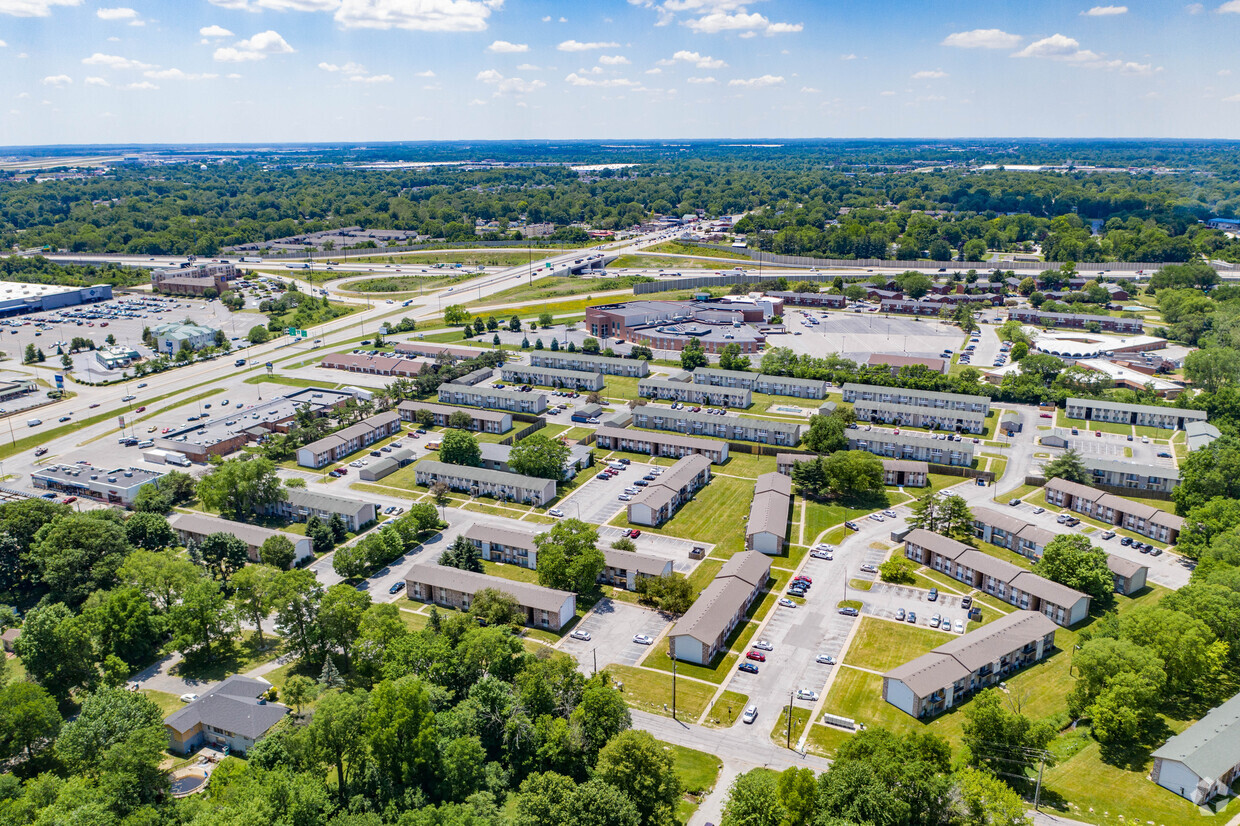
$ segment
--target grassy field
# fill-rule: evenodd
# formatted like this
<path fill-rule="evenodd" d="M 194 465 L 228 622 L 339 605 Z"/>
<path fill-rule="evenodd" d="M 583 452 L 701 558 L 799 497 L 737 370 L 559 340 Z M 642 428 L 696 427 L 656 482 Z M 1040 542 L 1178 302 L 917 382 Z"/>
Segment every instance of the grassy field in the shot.
<path fill-rule="evenodd" d="M 726 251 L 673 241 L 669 241 L 645 248 L 650 251 L 673 254 L 703 256 L 754 263 L 752 257 L 747 253 L 736 251 Z"/>
<path fill-rule="evenodd" d="M 1059 410 L 1057 414 L 1056 423 L 1061 427 L 1074 427 L 1083 431 L 1088 430 L 1123 435 L 1129 435 L 1133 433 L 1133 427 L 1129 425 L 1107 422 L 1076 419 L 1068 417 L 1065 411 Z"/>
<path fill-rule="evenodd" d="M 264 636 L 266 648 L 259 647 L 255 632 L 243 631 L 236 644 L 228 650 L 218 653 L 215 659 L 209 662 L 202 662 L 186 659 L 171 668 L 168 673 L 191 680 L 219 681 L 231 674 L 244 672 L 275 659 L 281 652 L 282 646 L 278 637 L 274 637 L 268 629 Z"/>
<path fill-rule="evenodd" d="M 926 653 L 946 641 L 944 634 L 932 629 L 871 618 L 863 617 L 845 657 L 845 662 L 852 665 L 877 671 L 884 672 Z"/>
<path fill-rule="evenodd" d="M 842 743 L 853 735 L 842 729 L 816 723 L 811 726 L 806 742 L 806 751 L 821 756 L 831 757 Z"/>
<path fill-rule="evenodd" d="M 674 760 L 674 769 L 679 777 L 684 793 L 676 808 L 675 816 L 678 824 L 685 826 L 704 798 L 714 787 L 723 764 L 716 756 L 675 744 L 665 743 L 663 747 L 671 752 Z"/>
<path fill-rule="evenodd" d="M 704 722 L 706 726 L 726 728 L 732 726 L 739 717 L 749 700 L 749 696 L 735 692 L 725 690 L 714 704 Z"/>
<path fill-rule="evenodd" d="M 349 282 L 336 288 L 341 292 L 355 294 L 380 294 L 399 293 L 416 293 L 421 290 L 459 281 L 463 281 L 476 274 L 472 273 L 465 276 L 449 276 L 445 273 L 428 274 L 424 275 L 379 276 L 363 280 Z"/>
<path fill-rule="evenodd" d="M 805 531 L 805 543 L 813 544 L 823 532 L 846 521 L 854 520 L 874 511 L 883 509 L 892 504 L 890 495 L 886 493 L 866 499 L 829 503 L 806 500 Z"/>
<path fill-rule="evenodd" d="M 790 719 L 789 714 L 789 706 L 785 705 L 780 711 L 776 720 L 774 720 L 770 732 L 770 738 L 778 744 L 795 747 L 806 727 L 810 722 L 810 708 L 792 706 Z"/>
<path fill-rule="evenodd" d="M 672 674 L 663 672 L 621 665 L 610 665 L 605 669 L 612 679 L 622 683 L 624 696 L 629 705 L 652 713 L 671 716 L 672 692 Z M 698 719 L 705 710 L 715 691 L 715 686 L 690 680 L 678 680 L 676 686 L 678 717 L 687 720 Z"/>
<path fill-rule="evenodd" d="M 754 479 L 763 474 L 777 470 L 775 457 L 741 453 L 736 451 L 730 451 L 728 461 L 722 465 L 716 465 L 711 468 L 713 473 L 729 475 Z"/>
<path fill-rule="evenodd" d="M 605 278 L 596 278 L 552 276 L 540 279 L 532 284 L 525 284 L 509 288 L 486 297 L 485 301 L 489 304 L 550 300 L 571 296 L 586 295 L 625 289 L 631 289 L 634 284 L 647 282 L 655 280 L 649 276 L 619 275 Z"/>
<path fill-rule="evenodd" d="M 717 475 L 705 488 L 701 490 L 670 519 L 657 529 L 631 525 L 627 520 L 627 513 L 622 511 L 609 523 L 623 528 L 638 527 L 647 532 L 712 543 L 716 546 L 711 553 L 712 558 L 723 560 L 744 549 L 744 528 L 753 494 L 753 485 L 751 480 Z"/>
<path fill-rule="evenodd" d="M 517 582 L 537 584 L 538 578 L 537 571 L 516 565 L 496 562 L 488 560 L 482 560 L 483 573 Z"/>
<path fill-rule="evenodd" d="M 141 689 L 139 692 L 155 703 L 160 709 L 161 715 L 165 717 L 185 706 L 180 700 L 178 695 L 151 689 Z"/>

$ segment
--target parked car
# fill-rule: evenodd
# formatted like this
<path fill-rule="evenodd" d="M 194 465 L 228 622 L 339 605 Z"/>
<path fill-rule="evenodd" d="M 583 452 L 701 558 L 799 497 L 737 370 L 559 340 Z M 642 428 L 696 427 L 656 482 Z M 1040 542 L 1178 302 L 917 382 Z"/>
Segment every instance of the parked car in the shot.
<path fill-rule="evenodd" d="M 785 597 L 781 597 L 778 601 L 779 605 L 784 607 L 795 608 L 797 604 L 790 599 Z"/>
<path fill-rule="evenodd" d="M 642 634 L 638 634 L 633 637 L 632 642 L 643 645 L 652 645 L 654 641 L 653 638 L 648 635 Z"/>
<path fill-rule="evenodd" d="M 555 517 L 563 517 L 564 513 L 561 509 L 557 508 L 553 508 L 548 511 L 548 515 Z"/>
<path fill-rule="evenodd" d="M 909 611 L 906 618 L 906 622 L 915 624 L 917 620 L 915 611 Z"/>
<path fill-rule="evenodd" d="M 860 571 L 868 573 L 877 573 L 878 570 L 877 567 L 871 564 L 864 564 L 860 567 Z"/>
<path fill-rule="evenodd" d="M 758 651 L 752 650 L 746 653 L 746 659 L 762 662 L 766 662 L 766 655 Z"/>
<path fill-rule="evenodd" d="M 797 691 L 797 699 L 811 701 L 817 701 L 819 696 L 817 692 L 807 688 L 802 688 Z"/>
<path fill-rule="evenodd" d="M 860 611 L 855 608 L 846 606 L 838 609 L 838 613 L 845 616 L 856 617 L 860 615 Z"/>
<path fill-rule="evenodd" d="M 836 665 L 836 660 L 833 656 L 826 654 L 819 654 L 816 659 L 816 662 L 821 664 Z"/>
<path fill-rule="evenodd" d="M 845 524 L 846 527 L 854 531 L 859 531 L 860 529 L 856 523 L 852 521 L 846 521 Z"/>
<path fill-rule="evenodd" d="M 756 705 L 749 705 L 744 711 L 742 715 L 742 721 L 747 724 L 752 724 L 756 719 L 758 712 Z"/>
<path fill-rule="evenodd" d="M 769 641 L 765 640 L 760 640 L 753 644 L 753 648 L 765 651 L 773 651 L 773 645 Z"/>
<path fill-rule="evenodd" d="M 938 597 L 938 593 L 937 588 L 932 587 L 929 591 L 927 596 L 928 600 L 932 602 L 937 601 Z"/>
<path fill-rule="evenodd" d="M 759 669 L 758 666 L 750 662 L 743 662 L 738 665 L 738 670 L 743 672 L 755 674 L 759 673 Z"/>
<path fill-rule="evenodd" d="M 389 594 L 395 594 L 400 592 L 406 587 L 406 583 L 403 581 L 398 581 L 389 588 Z"/>
<path fill-rule="evenodd" d="M 591 636 L 588 632 L 578 629 L 571 632 L 570 637 L 573 639 L 584 641 L 591 641 Z"/>
<path fill-rule="evenodd" d="M 813 558 L 825 560 L 832 560 L 833 556 L 830 552 L 821 550 L 813 550 L 810 555 Z"/>
<path fill-rule="evenodd" d="M 936 613 L 930 618 L 929 623 L 929 628 L 939 628 L 941 623 L 941 619 L 940 615 Z"/>
<path fill-rule="evenodd" d="M 958 619 L 954 623 L 954 629 L 955 633 L 963 633 L 964 629 L 964 626 L 962 621 Z"/>
<path fill-rule="evenodd" d="M 641 533 L 642 533 L 640 529 L 634 528 L 629 531 L 628 536 L 634 539 L 640 537 Z"/>
<path fill-rule="evenodd" d="M 905 608 L 898 608 L 895 614 L 895 619 L 898 621 L 904 621 L 906 614 Z"/>

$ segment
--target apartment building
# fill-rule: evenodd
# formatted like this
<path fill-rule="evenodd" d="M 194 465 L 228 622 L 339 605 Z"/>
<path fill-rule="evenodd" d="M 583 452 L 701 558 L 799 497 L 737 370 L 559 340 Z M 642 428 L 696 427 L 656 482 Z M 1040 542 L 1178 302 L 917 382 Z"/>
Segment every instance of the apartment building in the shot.
<path fill-rule="evenodd" d="M 1023 323 L 1046 327 L 1058 327 L 1076 329 L 1088 329 L 1096 323 L 1100 331 L 1128 334 L 1141 334 L 1143 330 L 1142 318 L 1127 319 L 1106 315 L 1098 315 L 1044 312 L 1035 309 L 1013 308 L 1009 313 L 1008 318 L 1017 320 Z"/>
<path fill-rule="evenodd" d="M 298 563 L 304 560 L 313 558 L 311 540 L 307 537 L 198 513 L 176 513 L 167 521 L 176 533 L 180 544 L 187 546 L 191 543 L 199 544 L 209 536 L 216 533 L 227 533 L 246 543 L 249 562 L 261 562 L 261 546 L 272 536 L 283 536 L 294 545 L 294 562 Z"/>
<path fill-rule="evenodd" d="M 501 369 L 502 380 L 510 382 L 556 388 L 565 388 L 583 391 L 601 391 L 605 385 L 605 379 L 602 373 L 567 370 L 556 368 L 516 364 L 506 364 Z"/>
<path fill-rule="evenodd" d="M 481 467 L 497 471 L 512 472 L 509 461 L 513 448 L 512 446 L 489 442 L 481 442 L 479 446 L 481 455 Z M 593 449 L 588 445 L 572 445 L 564 465 L 562 480 L 569 481 L 579 472 L 593 463 Z"/>
<path fill-rule="evenodd" d="M 1035 560 L 1040 558 L 1046 545 L 1057 535 L 1053 532 L 1025 521 L 1013 515 L 983 507 L 973 507 L 972 512 L 974 519 L 973 533 L 977 538 Z"/>
<path fill-rule="evenodd" d="M 870 401 L 858 401 L 853 404 L 857 421 L 889 424 L 898 427 L 911 427 L 979 434 L 985 431 L 985 414 L 956 410 L 938 409 L 919 406 Z"/>
<path fill-rule="evenodd" d="M 1170 739 L 1153 753 L 1154 763 L 1150 776 L 1152 781 L 1198 805 L 1204 805 L 1217 796 L 1231 794 L 1231 786 L 1240 778 L 1240 693 L 1210 711 L 1199 721 Z"/>
<path fill-rule="evenodd" d="M 770 297 L 782 300 L 786 306 L 799 306 L 832 309 L 844 309 L 847 305 L 847 300 L 844 295 L 823 292 L 811 293 L 799 293 L 788 291 L 772 291 L 765 294 Z"/>
<path fill-rule="evenodd" d="M 1119 595 L 1131 595 L 1143 589 L 1146 585 L 1148 574 L 1148 566 L 1132 560 L 1112 554 L 1107 554 L 1107 564 L 1113 578 L 1113 590 Z"/>
<path fill-rule="evenodd" d="M 601 373 L 605 374 L 640 378 L 649 375 L 649 363 L 643 359 L 629 359 L 585 354 L 580 352 L 554 351 L 532 351 L 530 361 L 532 366 L 555 368 L 564 370 Z"/>
<path fill-rule="evenodd" d="M 1139 534 L 1155 541 L 1166 544 L 1175 544 L 1183 527 L 1184 518 L 1146 504 L 1139 503 L 1077 483 L 1055 478 L 1046 483 L 1044 491 L 1048 504 L 1068 509 Z"/>
<path fill-rule="evenodd" d="M 477 523 L 469 526 L 463 534 L 479 550 L 482 560 L 505 563 L 533 570 L 537 569 L 537 547 L 534 542 L 534 534 L 517 529 Z"/>
<path fill-rule="evenodd" d="M 816 454 L 808 453 L 776 453 L 776 462 L 777 472 L 784 475 L 790 476 L 794 465 L 800 462 L 812 461 L 818 458 Z"/>
<path fill-rule="evenodd" d="M 752 394 L 748 388 L 737 388 L 696 384 L 654 377 L 640 379 L 638 386 L 638 393 L 645 398 L 655 398 L 697 405 L 710 405 L 739 408 L 746 408 L 752 405 Z"/>
<path fill-rule="evenodd" d="M 890 486 L 913 487 L 925 487 L 929 485 L 929 467 L 927 462 L 920 461 L 889 459 L 882 459 L 884 478 L 884 484 Z"/>
<path fill-rule="evenodd" d="M 382 439 L 401 432 L 401 415 L 395 411 L 387 411 L 369 417 L 353 425 L 343 428 L 328 436 L 299 448 L 297 454 L 298 464 L 303 467 L 320 468 L 337 461 Z"/>
<path fill-rule="evenodd" d="M 714 368 L 699 367 L 691 373 L 694 384 L 718 387 L 746 389 L 755 392 L 804 398 L 821 399 L 825 398 L 827 387 L 826 381 L 763 374 L 744 371 L 726 370 Z"/>
<path fill-rule="evenodd" d="M 429 487 L 440 481 L 446 484 L 450 489 L 467 492 L 472 496 L 487 496 L 506 501 L 513 501 L 543 507 L 556 497 L 556 480 L 525 476 L 518 474 L 428 460 L 424 459 L 415 466 L 415 484 Z"/>
<path fill-rule="evenodd" d="M 595 443 L 600 449 L 622 451 L 674 458 L 697 454 L 705 456 L 715 464 L 724 464 L 729 458 L 727 442 L 713 439 L 695 438 L 675 434 L 633 430 L 617 427 L 601 426 L 595 429 Z"/>
<path fill-rule="evenodd" d="M 974 446 L 970 440 L 950 441 L 937 439 L 932 436 L 905 432 L 897 434 L 887 430 L 876 429 L 869 431 L 849 430 L 849 448 L 853 450 L 863 450 L 885 458 L 918 461 L 942 465 L 971 467 L 974 457 Z"/>
<path fill-rule="evenodd" d="M 638 407 L 633 411 L 635 427 L 678 432 L 695 436 L 706 436 L 775 445 L 794 446 L 799 440 L 804 426 L 795 423 L 735 416 L 698 413 L 683 409 L 671 409 L 661 406 L 646 405 Z"/>
<path fill-rule="evenodd" d="M 644 577 L 654 577 L 669 576 L 673 570 L 673 564 L 671 560 L 640 553 L 603 548 L 605 567 L 598 578 L 600 583 L 628 590 L 634 590 L 638 580 Z"/>
<path fill-rule="evenodd" d="M 746 523 L 746 549 L 769 555 L 781 555 L 786 547 L 789 515 L 792 498 L 792 483 L 790 477 L 777 472 L 760 475 L 756 481 L 749 517 Z"/>
<path fill-rule="evenodd" d="M 1208 418 L 1205 411 L 1184 409 L 1168 406 L 1132 404 L 1094 399 L 1070 398 L 1066 402 L 1066 415 L 1071 418 L 1175 430 L 1184 430 L 1189 422 L 1204 422 Z"/>
<path fill-rule="evenodd" d="M 683 457 L 643 489 L 627 506 L 627 518 L 630 523 L 656 527 L 670 518 L 679 508 L 692 499 L 695 493 L 711 481 L 711 460 L 703 455 L 695 454 Z"/>
<path fill-rule="evenodd" d="M 537 392 L 523 392 L 515 389 L 472 386 L 454 382 L 441 385 L 438 391 L 438 402 L 445 404 L 502 410 L 536 415 L 545 412 L 547 405 L 547 398 L 545 394 Z"/>
<path fill-rule="evenodd" d="M 405 576 L 407 596 L 411 599 L 464 611 L 469 610 L 474 594 L 483 589 L 492 589 L 511 595 L 524 613 L 526 625 L 558 632 L 575 617 L 576 598 L 573 593 L 547 588 L 541 586 L 435 564 L 412 565 Z"/>
<path fill-rule="evenodd" d="M 1044 659 L 1054 650 L 1056 625 L 1040 613 L 1020 610 L 999 618 L 967 634 L 954 638 L 930 652 L 883 674 L 882 698 L 916 719 L 929 718 L 963 703 L 976 692 L 998 683 L 1014 672 Z"/>
<path fill-rule="evenodd" d="M 474 431 L 500 434 L 505 433 L 512 429 L 512 418 L 509 412 L 456 407 L 426 402 L 410 401 L 402 401 L 397 408 L 403 422 L 418 422 L 417 412 L 424 410 L 429 411 L 434 417 L 433 426 L 447 427 L 451 416 L 458 412 L 467 413 L 471 418 L 469 429 Z"/>
<path fill-rule="evenodd" d="M 671 656 L 682 661 L 703 665 L 709 664 L 717 654 L 724 650 L 727 638 L 736 625 L 743 620 L 748 609 L 763 591 L 770 574 L 770 562 L 763 554 L 753 551 L 743 551 L 730 558 L 701 593 L 691 607 L 677 622 L 669 633 Z"/>
<path fill-rule="evenodd" d="M 376 521 L 377 513 L 375 504 L 352 498 L 312 491 L 306 488 L 286 488 L 287 496 L 286 500 L 267 507 L 267 513 L 280 516 L 294 521 L 305 522 L 313 515 L 323 522 L 329 522 L 333 516 L 340 516 L 347 529 L 352 532 L 357 532 L 364 526 Z"/>
<path fill-rule="evenodd" d="M 1087 456 L 1081 461 L 1092 474 L 1094 484 L 1143 491 L 1156 491 L 1169 494 L 1178 486 L 1180 478 L 1178 469 L 1171 467 L 1160 467 L 1119 460 L 1114 460 Z"/>
<path fill-rule="evenodd" d="M 905 537 L 905 557 L 946 574 L 970 587 L 996 597 L 1023 610 L 1039 611 L 1061 626 L 1072 626 L 1088 617 L 1090 597 L 1085 594 L 1037 575 L 964 544 L 923 529 L 914 529 Z"/>
<path fill-rule="evenodd" d="M 854 383 L 845 383 L 842 387 L 843 401 L 851 403 L 868 402 L 926 408 L 937 411 L 952 411 L 981 414 L 983 418 L 990 412 L 991 401 L 987 396 L 962 394 Z"/>

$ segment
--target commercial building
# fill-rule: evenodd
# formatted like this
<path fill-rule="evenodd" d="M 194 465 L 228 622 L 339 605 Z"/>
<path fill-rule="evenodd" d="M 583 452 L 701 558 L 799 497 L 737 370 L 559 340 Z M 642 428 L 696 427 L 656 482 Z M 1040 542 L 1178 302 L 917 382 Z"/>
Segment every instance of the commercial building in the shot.
<path fill-rule="evenodd" d="M 37 391 L 38 387 L 37 383 L 31 379 L 16 379 L 14 380 L 0 382 L 0 402 L 7 402 L 28 395 Z"/>
<path fill-rule="evenodd" d="M 140 468 L 124 467 L 111 470 L 103 470 L 88 465 L 72 464 L 56 464 L 36 469 L 31 475 L 33 486 L 39 490 L 55 491 L 61 494 L 89 498 L 103 503 L 128 507 L 132 505 L 141 488 L 157 481 L 164 473 Z"/>
<path fill-rule="evenodd" d="M 266 512 L 303 523 L 313 516 L 324 522 L 330 521 L 333 516 L 339 516 L 349 531 L 356 532 L 376 520 L 376 506 L 372 503 L 348 497 L 339 496 L 301 488 L 286 488 L 287 499 L 268 507 Z"/>
<path fill-rule="evenodd" d="M 297 452 L 297 463 L 302 467 L 321 468 L 390 436 L 401 432 L 401 417 L 398 412 L 389 410 L 366 418 L 356 424 L 341 429 L 330 435 L 299 448 Z"/>
<path fill-rule="evenodd" d="M 1081 459 L 1085 467 L 1092 473 L 1094 484 L 1141 491 L 1155 491 L 1169 494 L 1178 486 L 1180 478 L 1178 469 L 1171 467 L 1160 467 L 1119 460 L 1113 460 L 1087 456 Z"/>
<path fill-rule="evenodd" d="M 757 479 L 745 535 L 747 549 L 769 555 L 778 555 L 783 553 L 786 546 L 789 514 L 792 498 L 792 485 L 790 477 L 777 472 L 761 474 Z"/>
<path fill-rule="evenodd" d="M 957 580 L 1024 610 L 1036 611 L 1044 614 L 1059 625 L 1072 626 L 1088 617 L 1090 596 L 1037 575 L 964 544 L 923 529 L 914 529 L 905 538 L 905 557 L 946 574 Z"/>
<path fill-rule="evenodd" d="M 359 470 L 358 474 L 360 481 L 377 481 L 414 462 L 414 456 L 412 451 L 406 448 L 400 448 L 393 451 L 384 458 L 374 461 Z"/>
<path fill-rule="evenodd" d="M 509 463 L 509 457 L 514 447 L 488 442 L 481 442 L 479 446 L 481 453 L 481 467 L 497 471 L 512 472 Z M 578 472 L 593 464 L 593 449 L 588 445 L 572 445 L 563 470 L 563 481 L 570 481 Z"/>
<path fill-rule="evenodd" d="M 0 317 L 4 317 L 112 300 L 112 286 L 103 284 L 86 287 L 75 287 L 59 285 L 0 281 Z"/>
<path fill-rule="evenodd" d="M 604 548 L 605 568 L 598 578 L 601 583 L 631 591 L 635 589 L 637 581 L 644 577 L 656 578 L 670 575 L 674 568 L 671 560 L 635 552 Z"/>
<path fill-rule="evenodd" d="M 633 430 L 610 426 L 600 426 L 595 430 L 596 444 L 600 449 L 622 451 L 674 458 L 697 454 L 705 456 L 715 464 L 722 464 L 728 460 L 728 443 L 720 440 L 689 437 L 674 434 Z"/>
<path fill-rule="evenodd" d="M 693 382 L 698 385 L 706 385 L 714 387 L 742 389 L 769 394 L 791 396 L 801 398 L 824 399 L 828 385 L 825 381 L 711 368 L 700 367 L 692 372 Z"/>
<path fill-rule="evenodd" d="M 108 370 L 124 369 L 143 357 L 134 349 L 126 345 L 107 345 L 94 350 L 94 356 L 96 361 L 103 369 Z"/>
<path fill-rule="evenodd" d="M 282 536 L 290 541 L 294 548 L 294 564 L 313 557 L 312 541 L 307 537 L 198 513 L 176 513 L 168 520 L 182 545 L 198 544 L 214 533 L 230 534 L 246 543 L 248 557 L 251 562 L 261 562 L 261 546 L 273 536 Z"/>
<path fill-rule="evenodd" d="M 1055 624 L 1039 613 L 1021 610 L 999 618 L 967 634 L 955 638 L 919 657 L 883 674 L 882 699 L 918 719 L 931 717 L 961 704 L 976 692 L 1000 682 L 1013 672 L 1045 659 L 1054 649 Z"/>
<path fill-rule="evenodd" d="M 408 598 L 465 611 L 469 610 L 474 594 L 483 589 L 491 589 L 513 596 L 524 614 L 527 625 L 557 632 L 575 618 L 576 598 L 573 593 L 431 563 L 413 565 L 405 575 Z"/>
<path fill-rule="evenodd" d="M 495 409 L 528 414 L 541 414 L 547 409 L 547 398 L 545 394 L 537 392 L 523 392 L 515 389 L 472 386 L 456 382 L 441 384 L 438 391 L 438 401 L 446 404 Z"/>
<path fill-rule="evenodd" d="M 1041 558 L 1044 548 L 1057 534 L 1023 520 L 1013 515 L 983 507 L 973 507 L 973 534 L 981 540 L 1009 550 L 1035 560 Z"/>
<path fill-rule="evenodd" d="M 694 603 L 669 632 L 670 656 L 683 661 L 703 665 L 709 664 L 716 655 L 726 649 L 725 643 L 732 630 L 743 620 L 748 609 L 763 591 L 770 574 L 770 562 L 763 554 L 753 551 L 743 551 L 730 558 L 715 577 L 700 594 Z"/>
<path fill-rule="evenodd" d="M 230 263 L 190 263 L 176 267 L 151 270 L 151 284 L 155 292 L 168 294 L 201 296 L 208 290 L 214 290 L 217 295 L 229 289 L 232 281 L 241 275 L 236 266 Z"/>
<path fill-rule="evenodd" d="M 750 389 L 703 385 L 654 377 L 640 379 L 638 386 L 638 392 L 642 397 L 668 400 L 697 405 L 710 405 L 745 408 L 752 404 L 752 395 Z"/>
<path fill-rule="evenodd" d="M 706 436 L 775 445 L 794 446 L 799 440 L 804 426 L 796 423 L 728 415 L 716 415 L 703 412 L 696 413 L 686 409 L 673 409 L 659 405 L 644 405 L 634 409 L 633 414 L 635 427 L 671 431 L 694 436 Z"/>
<path fill-rule="evenodd" d="M 867 358 L 867 366 L 884 366 L 889 368 L 891 375 L 897 376 L 902 368 L 909 367 L 924 367 L 933 372 L 945 374 L 950 364 L 948 360 L 932 357 L 919 357 L 896 354 L 874 353 Z"/>
<path fill-rule="evenodd" d="M 428 487 L 442 481 L 451 489 L 468 492 L 472 496 L 487 496 L 506 501 L 513 501 L 542 507 L 556 497 L 556 480 L 525 476 L 518 474 L 428 460 L 423 460 L 415 466 L 415 483 Z"/>
<path fill-rule="evenodd" d="M 297 390 L 241 409 L 225 410 L 211 420 L 190 425 L 155 438 L 155 446 L 160 449 L 182 453 L 194 462 L 205 462 L 210 455 L 223 456 L 238 450 L 247 443 L 259 440 L 273 432 L 288 433 L 299 409 L 306 409 L 315 419 L 329 415 L 355 397 L 354 393 L 315 387 Z"/>
<path fill-rule="evenodd" d="M 1175 544 L 1184 524 L 1184 518 L 1146 504 L 1139 503 L 1074 482 L 1054 478 L 1045 483 L 1044 492 L 1048 504 L 1068 509 L 1112 525 L 1118 526 L 1164 544 Z"/>
<path fill-rule="evenodd" d="M 1154 762 L 1150 777 L 1153 782 L 1199 805 L 1204 805 L 1216 796 L 1229 794 L 1231 785 L 1240 777 L 1240 695 L 1236 695 L 1221 705 L 1209 711 L 1202 719 L 1168 741 L 1152 753 Z"/>
<path fill-rule="evenodd" d="M 1143 323 L 1141 318 L 1126 319 L 1107 315 L 1098 315 L 1044 312 L 1035 309 L 1013 308 L 1009 313 L 1008 318 L 1017 320 L 1023 323 L 1047 327 L 1058 327 L 1078 329 L 1091 329 L 1096 324 L 1099 331 L 1127 334 L 1139 334 L 1143 332 Z"/>
<path fill-rule="evenodd" d="M 180 322 L 169 322 L 152 328 L 151 333 L 156 342 L 156 351 L 168 355 L 175 355 L 184 345 L 195 351 L 206 347 L 216 345 L 219 331 L 202 325 Z"/>
<path fill-rule="evenodd" d="M 518 364 L 506 364 L 500 369 L 503 381 L 556 388 L 565 388 L 583 391 L 601 391 L 605 385 L 605 379 L 602 373 L 584 372 L 547 367 L 529 366 Z"/>
<path fill-rule="evenodd" d="M 447 427 L 452 413 L 463 412 L 469 415 L 471 419 L 468 429 L 475 431 L 500 434 L 505 433 L 512 429 L 512 418 L 510 413 L 503 411 L 492 411 L 472 408 L 468 409 L 432 403 L 415 401 L 404 401 L 399 403 L 397 409 L 403 421 L 410 422 L 418 422 L 417 412 L 424 410 L 432 413 L 434 426 Z"/>
<path fill-rule="evenodd" d="M 693 498 L 696 492 L 711 481 L 711 460 L 704 456 L 695 454 L 683 457 L 644 488 L 627 506 L 627 518 L 630 523 L 657 527 L 668 519 L 684 504 Z"/>
<path fill-rule="evenodd" d="M 912 487 L 925 487 L 929 485 L 929 467 L 927 462 L 920 461 L 889 459 L 882 459 L 884 478 L 884 484 L 889 486 Z"/>
<path fill-rule="evenodd" d="M 1167 406 L 1132 404 L 1093 399 L 1069 398 L 1066 403 L 1066 415 L 1071 418 L 1184 431 L 1188 422 L 1204 422 L 1207 418 L 1206 411 L 1185 409 Z"/>
<path fill-rule="evenodd" d="M 187 756 L 205 746 L 226 750 L 231 754 L 245 755 L 276 723 L 280 722 L 291 709 L 287 706 L 264 699 L 272 684 L 261 678 L 233 675 L 207 690 L 195 700 L 164 718 L 170 751 Z"/>
<path fill-rule="evenodd" d="M 973 463 L 974 446 L 971 441 L 948 441 L 936 439 L 932 436 L 905 432 L 898 434 L 887 430 L 875 429 L 871 431 L 849 430 L 849 449 L 866 451 L 882 457 L 926 462 L 934 464 L 967 467 Z"/>
<path fill-rule="evenodd" d="M 602 373 L 612 375 L 643 378 L 649 374 L 649 363 L 644 359 L 629 359 L 614 357 L 600 356 L 562 350 L 556 351 L 544 351 L 532 351 L 529 362 L 534 366 L 554 368 L 565 370 Z"/>
<path fill-rule="evenodd" d="M 744 354 L 758 352 L 766 337 L 749 325 L 763 322 L 772 315 L 782 311 L 782 302 L 773 300 L 757 303 L 735 302 L 691 302 L 639 300 L 615 304 L 586 307 L 585 325 L 592 336 L 617 339 L 664 350 L 681 350 L 692 340 L 697 340 L 707 352 L 718 353 L 729 344 L 736 344 Z"/>

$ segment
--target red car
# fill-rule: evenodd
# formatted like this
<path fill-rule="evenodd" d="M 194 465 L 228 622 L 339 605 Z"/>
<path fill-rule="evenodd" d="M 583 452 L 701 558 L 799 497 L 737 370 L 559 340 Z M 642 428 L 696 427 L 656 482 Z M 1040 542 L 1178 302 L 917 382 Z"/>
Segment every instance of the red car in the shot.
<path fill-rule="evenodd" d="M 812 585 L 813 581 L 809 576 L 805 575 L 800 575 L 793 578 L 792 582 L 805 582 Z"/>
<path fill-rule="evenodd" d="M 348 468 L 346 467 L 341 467 L 337 469 L 340 474 L 343 475 L 347 475 L 348 473 Z"/>
<path fill-rule="evenodd" d="M 146 410 L 146 406 L 141 406 L 135 410 L 136 413 L 140 413 L 145 411 Z"/>
<path fill-rule="evenodd" d="M 746 653 L 746 658 L 752 660 L 762 662 L 766 662 L 766 655 L 758 651 L 752 650 Z"/>
<path fill-rule="evenodd" d="M 1041 419 L 1042 418 L 1046 418 L 1048 419 L 1053 418 L 1053 414 L 1044 412 L 1040 414 Z"/>
<path fill-rule="evenodd" d="M 633 529 L 629 531 L 628 536 L 631 538 L 637 538 L 641 535 L 641 531 L 638 529 Z"/>
<path fill-rule="evenodd" d="M 64 504 L 71 504 L 77 500 L 77 496 L 67 496 L 63 501 Z"/>

